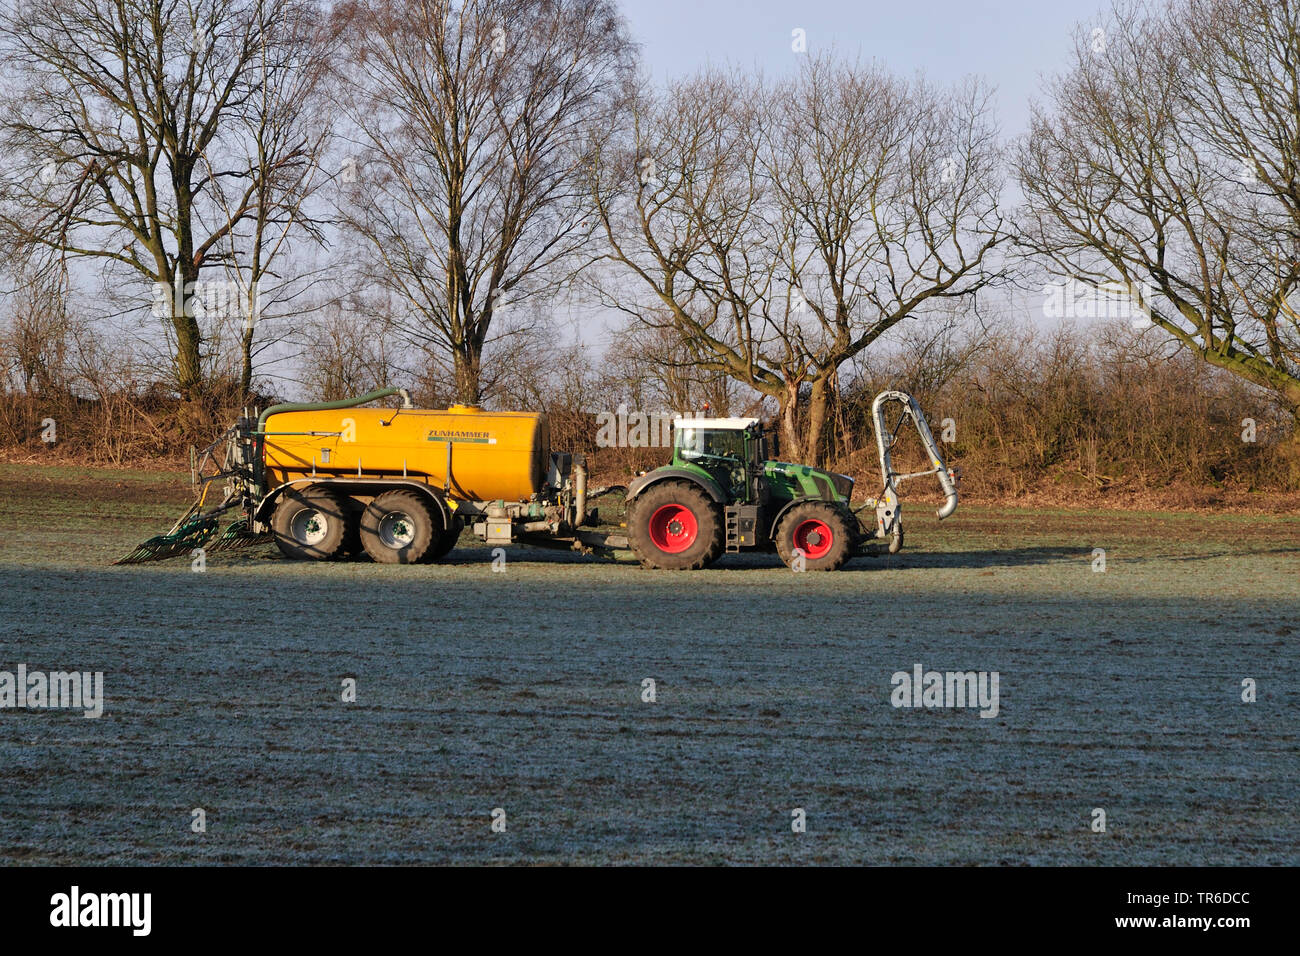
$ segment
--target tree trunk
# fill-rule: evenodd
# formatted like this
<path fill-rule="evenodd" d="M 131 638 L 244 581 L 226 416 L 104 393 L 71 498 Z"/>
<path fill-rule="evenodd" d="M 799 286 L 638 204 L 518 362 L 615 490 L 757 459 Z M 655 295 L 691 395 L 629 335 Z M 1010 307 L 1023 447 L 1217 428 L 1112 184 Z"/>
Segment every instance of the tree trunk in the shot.
<path fill-rule="evenodd" d="M 1300 488 L 1300 415 L 1293 409 L 1292 432 L 1287 446 L 1288 476 L 1289 485 L 1294 488 Z"/>
<path fill-rule="evenodd" d="M 824 457 L 822 453 L 821 440 L 828 420 L 832 402 L 832 391 L 829 377 L 824 376 L 813 381 L 806 409 L 801 409 L 798 396 L 799 383 L 787 382 L 779 400 L 779 419 L 783 459 L 792 463 L 821 467 Z"/>
<path fill-rule="evenodd" d="M 190 293 L 197 279 L 197 274 L 187 274 L 179 263 L 172 277 L 171 321 L 176 338 L 175 383 L 181 399 L 177 417 L 182 433 L 187 440 L 196 441 L 203 435 L 207 424 L 203 400 L 202 336 Z"/>
<path fill-rule="evenodd" d="M 1292 415 L 1296 418 L 1297 424 L 1294 436 L 1300 442 L 1300 379 L 1292 378 L 1291 382 L 1284 386 L 1281 390 L 1284 399 Z"/>
<path fill-rule="evenodd" d="M 480 386 L 480 377 L 481 355 L 476 353 L 470 347 L 454 352 L 454 368 L 456 401 L 463 404 L 478 405 L 481 399 Z"/>
<path fill-rule="evenodd" d="M 182 307 L 180 315 L 173 314 L 172 322 L 176 337 L 176 385 L 183 400 L 189 402 L 197 400 L 201 395 L 202 389 L 201 334 L 196 318 L 185 315 Z"/>
<path fill-rule="evenodd" d="M 830 391 L 827 377 L 821 377 L 813 381 L 804 431 L 804 440 L 805 460 L 801 463 L 820 468 L 823 460 L 821 438 L 827 420 L 830 401 Z"/>
<path fill-rule="evenodd" d="M 244 328 L 241 341 L 241 361 L 240 384 L 241 398 L 246 402 L 251 396 L 252 358 L 252 346 L 254 335 L 254 328 L 251 320 Z"/>
<path fill-rule="evenodd" d="M 787 382 L 779 401 L 779 418 L 781 434 L 781 456 L 786 462 L 801 463 L 803 456 L 803 449 L 799 427 L 798 414 L 798 384 Z"/>

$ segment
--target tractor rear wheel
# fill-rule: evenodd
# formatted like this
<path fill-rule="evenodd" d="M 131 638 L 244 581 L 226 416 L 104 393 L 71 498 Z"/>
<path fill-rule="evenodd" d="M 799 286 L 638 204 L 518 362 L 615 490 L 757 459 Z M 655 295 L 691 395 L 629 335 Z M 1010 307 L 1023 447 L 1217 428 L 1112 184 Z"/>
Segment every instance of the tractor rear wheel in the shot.
<path fill-rule="evenodd" d="M 628 516 L 628 536 L 631 549 L 645 567 L 666 570 L 698 570 L 713 562 L 723 552 L 725 541 L 721 510 L 702 489 L 692 483 L 681 481 L 665 481 L 650 488 L 636 498 Z"/>
<path fill-rule="evenodd" d="M 272 519 L 272 529 L 275 540 L 282 553 L 292 559 L 328 560 L 336 557 L 343 551 L 347 536 L 348 511 L 341 496 L 330 489 L 314 484 L 304 489 L 295 488 L 288 491 L 280 498 Z"/>
<path fill-rule="evenodd" d="M 443 530 L 441 519 L 424 496 L 410 490 L 392 490 L 379 495 L 367 505 L 361 517 L 360 534 L 365 551 L 376 563 L 409 564 L 421 562 L 431 551 Z"/>
<path fill-rule="evenodd" d="M 853 556 L 856 544 L 856 535 L 844 511 L 828 503 L 815 501 L 794 506 L 782 519 L 777 530 L 776 539 L 777 549 L 783 561 L 792 568 L 801 553 L 805 570 L 838 570 Z"/>

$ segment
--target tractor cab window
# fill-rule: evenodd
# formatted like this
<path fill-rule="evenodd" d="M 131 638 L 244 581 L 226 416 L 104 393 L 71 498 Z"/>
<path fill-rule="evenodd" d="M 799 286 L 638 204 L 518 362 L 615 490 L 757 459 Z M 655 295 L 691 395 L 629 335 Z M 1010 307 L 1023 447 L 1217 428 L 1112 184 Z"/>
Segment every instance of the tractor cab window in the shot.
<path fill-rule="evenodd" d="M 744 435 L 743 431 L 694 428 L 681 428 L 677 434 L 677 448 L 682 458 L 689 460 L 699 460 L 701 464 L 707 464 L 708 460 L 728 459 L 744 462 L 746 458 Z"/>
<path fill-rule="evenodd" d="M 682 460 L 698 465 L 708 471 L 732 496 L 741 501 L 748 500 L 747 490 L 748 476 L 745 434 L 742 430 L 732 430 L 688 427 L 679 429 L 676 436 L 677 453 Z"/>

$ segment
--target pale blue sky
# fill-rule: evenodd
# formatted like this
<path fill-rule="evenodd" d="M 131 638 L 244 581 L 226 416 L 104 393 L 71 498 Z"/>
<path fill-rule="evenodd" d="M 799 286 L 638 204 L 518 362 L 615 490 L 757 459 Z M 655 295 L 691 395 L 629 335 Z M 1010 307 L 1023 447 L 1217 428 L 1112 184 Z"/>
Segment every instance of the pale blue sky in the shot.
<path fill-rule="evenodd" d="M 619 0 L 654 81 L 687 74 L 707 65 L 758 66 L 770 75 L 786 71 L 797 61 L 791 49 L 791 30 L 806 30 L 809 51 L 831 47 L 848 54 L 877 60 L 897 74 L 910 74 L 918 70 L 944 85 L 973 73 L 988 79 L 998 90 L 998 112 L 1004 135 L 1016 136 L 1026 125 L 1028 99 L 1038 91 L 1040 75 L 1055 73 L 1064 62 L 1075 24 L 1098 26 L 1110 0 L 921 0 L 917 2 L 854 2 L 847 0 Z"/>

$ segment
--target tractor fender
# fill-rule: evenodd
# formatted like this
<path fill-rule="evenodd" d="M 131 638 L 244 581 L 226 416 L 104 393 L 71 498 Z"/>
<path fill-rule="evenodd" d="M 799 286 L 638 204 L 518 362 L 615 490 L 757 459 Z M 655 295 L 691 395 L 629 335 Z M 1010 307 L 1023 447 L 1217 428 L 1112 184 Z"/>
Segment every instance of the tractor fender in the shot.
<path fill-rule="evenodd" d="M 774 513 L 767 527 L 767 536 L 775 541 L 776 532 L 781 520 L 788 511 L 797 506 L 808 502 L 827 503 L 834 506 L 834 502 L 821 497 L 803 496 L 789 500 Z M 852 523 L 857 524 L 857 519 L 854 514 Z"/>
<path fill-rule="evenodd" d="M 727 497 L 717 483 L 694 472 L 683 468 L 662 468 L 650 472 L 635 479 L 629 483 L 625 501 L 630 504 L 643 491 L 665 480 L 684 479 L 699 486 L 717 503 L 726 505 Z"/>
<path fill-rule="evenodd" d="M 450 527 L 452 515 L 441 491 L 419 481 L 408 479 L 388 479 L 341 477 L 320 477 L 296 479 L 279 486 L 267 495 L 258 505 L 254 515 L 255 520 L 261 522 L 269 521 L 279 497 L 290 488 L 320 485 L 335 488 L 348 495 L 361 494 L 377 495 L 385 491 L 401 488 L 407 488 L 421 493 L 431 501 L 442 518 L 444 527 Z"/>

